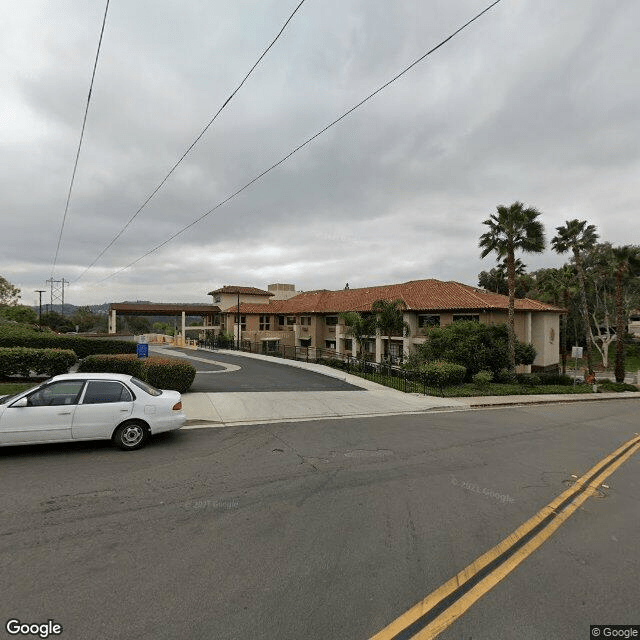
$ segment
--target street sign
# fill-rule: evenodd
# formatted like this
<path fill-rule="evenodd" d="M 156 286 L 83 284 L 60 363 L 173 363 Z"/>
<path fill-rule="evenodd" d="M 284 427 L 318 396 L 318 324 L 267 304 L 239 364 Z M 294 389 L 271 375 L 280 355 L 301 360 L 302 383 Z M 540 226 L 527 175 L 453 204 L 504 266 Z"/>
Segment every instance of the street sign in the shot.
<path fill-rule="evenodd" d="M 579 347 L 575 346 L 573 347 L 572 348 L 572 356 L 570 357 L 577 358 L 582 358 L 583 356 L 583 347 Z"/>
<path fill-rule="evenodd" d="M 146 343 L 138 343 L 136 346 L 136 351 L 138 358 L 144 358 L 149 356 L 148 351 L 149 345 Z"/>

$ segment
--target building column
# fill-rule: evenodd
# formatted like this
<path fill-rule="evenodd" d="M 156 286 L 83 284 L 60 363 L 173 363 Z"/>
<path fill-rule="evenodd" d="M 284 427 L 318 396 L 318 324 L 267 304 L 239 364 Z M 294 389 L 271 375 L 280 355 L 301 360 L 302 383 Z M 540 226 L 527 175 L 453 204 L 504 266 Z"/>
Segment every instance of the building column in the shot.
<path fill-rule="evenodd" d="M 375 348 L 375 359 L 376 363 L 381 363 L 383 356 L 383 342 L 381 334 L 379 330 L 376 331 Z"/>
<path fill-rule="evenodd" d="M 413 343 L 413 338 L 417 333 L 418 327 L 417 318 L 417 314 L 413 313 L 405 312 L 403 314 L 403 320 L 410 326 L 409 336 L 403 336 L 403 347 L 404 359 L 408 358 L 410 354 Z"/>
<path fill-rule="evenodd" d="M 358 354 L 357 353 L 358 345 L 356 340 L 354 339 L 356 338 L 352 338 L 352 356 L 355 360 L 356 359 Z"/>
<path fill-rule="evenodd" d="M 116 322 L 116 309 L 112 310 L 108 319 L 108 333 L 111 334 L 115 334 L 117 325 Z"/>
<path fill-rule="evenodd" d="M 336 355 L 341 355 L 343 352 L 342 341 L 343 339 L 342 326 L 339 324 L 335 326 L 336 331 L 335 335 L 336 339 Z"/>

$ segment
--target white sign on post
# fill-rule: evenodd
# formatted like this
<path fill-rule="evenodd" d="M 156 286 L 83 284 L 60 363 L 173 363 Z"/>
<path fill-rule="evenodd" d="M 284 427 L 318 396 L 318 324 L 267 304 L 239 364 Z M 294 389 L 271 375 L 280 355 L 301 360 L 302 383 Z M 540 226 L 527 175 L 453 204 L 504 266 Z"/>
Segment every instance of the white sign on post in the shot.
<path fill-rule="evenodd" d="M 583 356 L 583 347 L 579 347 L 575 346 L 573 347 L 572 348 L 572 357 L 577 359 L 578 358 L 582 358 Z"/>

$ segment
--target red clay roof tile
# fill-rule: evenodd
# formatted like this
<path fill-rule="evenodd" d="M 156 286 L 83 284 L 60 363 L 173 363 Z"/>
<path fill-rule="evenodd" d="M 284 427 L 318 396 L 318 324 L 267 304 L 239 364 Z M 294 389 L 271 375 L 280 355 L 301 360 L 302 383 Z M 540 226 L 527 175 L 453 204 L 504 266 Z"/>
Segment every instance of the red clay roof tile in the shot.
<path fill-rule="evenodd" d="M 332 291 L 318 291 L 302 293 L 287 300 L 271 301 L 267 304 L 244 303 L 239 306 L 242 314 L 290 314 L 338 313 L 348 311 L 370 311 L 372 303 L 379 299 L 390 300 L 401 300 L 407 310 L 422 311 L 471 310 L 508 309 L 508 297 L 452 281 L 441 281 L 433 279 L 426 279 L 391 285 Z M 526 298 L 516 300 L 516 309 L 522 311 L 537 311 L 562 312 L 562 308 Z M 226 311 L 234 312 L 237 307 L 231 307 Z"/>

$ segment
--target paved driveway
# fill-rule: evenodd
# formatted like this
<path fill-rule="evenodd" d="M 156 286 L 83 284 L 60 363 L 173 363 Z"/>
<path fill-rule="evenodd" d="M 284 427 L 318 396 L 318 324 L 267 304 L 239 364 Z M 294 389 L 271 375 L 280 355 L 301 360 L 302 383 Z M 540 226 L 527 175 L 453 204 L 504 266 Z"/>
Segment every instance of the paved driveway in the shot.
<path fill-rule="evenodd" d="M 273 392 L 296 391 L 356 391 L 362 388 L 336 378 L 327 376 L 311 371 L 281 364 L 275 359 L 266 361 L 250 358 L 200 350 L 184 349 L 170 349 L 174 352 L 179 352 L 192 359 L 192 363 L 199 372 L 190 390 L 191 393 L 204 392 Z M 218 362 L 240 368 L 230 371 L 212 363 Z M 212 361 L 209 365 L 206 360 Z"/>

